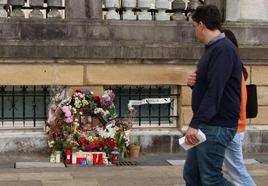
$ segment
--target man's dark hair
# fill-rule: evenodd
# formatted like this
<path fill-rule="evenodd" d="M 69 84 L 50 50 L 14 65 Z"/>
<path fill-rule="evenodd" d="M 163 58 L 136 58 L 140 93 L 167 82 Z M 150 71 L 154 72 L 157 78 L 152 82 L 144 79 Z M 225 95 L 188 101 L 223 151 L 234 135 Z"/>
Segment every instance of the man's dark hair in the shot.
<path fill-rule="evenodd" d="M 201 22 L 210 30 L 214 30 L 218 29 L 221 30 L 221 15 L 219 9 L 214 5 L 205 5 L 203 6 L 199 6 L 195 11 L 192 16 L 193 21 L 197 22 L 197 23 Z"/>

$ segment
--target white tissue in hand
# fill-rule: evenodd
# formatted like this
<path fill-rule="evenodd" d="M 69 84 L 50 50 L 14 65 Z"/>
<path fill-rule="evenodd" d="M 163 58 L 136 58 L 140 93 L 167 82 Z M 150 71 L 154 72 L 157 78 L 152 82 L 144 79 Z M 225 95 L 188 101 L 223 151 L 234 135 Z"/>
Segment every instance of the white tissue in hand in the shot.
<path fill-rule="evenodd" d="M 206 139 L 206 137 L 204 133 L 199 129 L 198 130 L 197 136 L 199 140 L 199 142 L 197 144 L 193 145 L 189 145 L 185 143 L 185 136 L 180 138 L 179 140 L 179 144 L 186 150 L 188 150 L 193 147 L 205 141 Z"/>

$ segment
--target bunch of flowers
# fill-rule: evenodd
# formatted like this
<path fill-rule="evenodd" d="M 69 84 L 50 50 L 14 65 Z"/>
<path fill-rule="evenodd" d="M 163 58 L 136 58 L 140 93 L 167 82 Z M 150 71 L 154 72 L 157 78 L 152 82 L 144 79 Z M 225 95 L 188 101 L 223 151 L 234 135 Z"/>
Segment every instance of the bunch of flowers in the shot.
<path fill-rule="evenodd" d="M 93 93 L 87 90 L 85 91 L 78 90 L 73 93 L 73 95 L 61 101 L 56 110 L 59 113 L 55 119 L 50 124 L 50 129 L 48 132 L 48 143 L 51 151 L 55 151 L 55 147 L 53 144 L 58 141 L 63 142 L 63 149 L 76 147 L 76 149 L 86 151 L 102 151 L 109 154 L 116 147 L 123 152 L 128 144 L 129 130 L 128 126 L 121 120 L 117 118 L 118 116 L 113 102 L 115 97 L 114 93 L 110 90 L 105 91 L 103 96 L 93 96 Z M 82 117 L 86 117 L 86 123 L 82 123 Z"/>

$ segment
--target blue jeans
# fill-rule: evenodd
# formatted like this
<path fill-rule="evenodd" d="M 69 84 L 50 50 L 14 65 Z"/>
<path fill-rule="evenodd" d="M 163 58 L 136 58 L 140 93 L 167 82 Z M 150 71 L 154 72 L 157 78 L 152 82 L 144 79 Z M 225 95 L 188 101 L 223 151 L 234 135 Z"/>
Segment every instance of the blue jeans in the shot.
<path fill-rule="evenodd" d="M 232 179 L 233 184 L 237 186 L 256 186 L 256 185 L 251 177 L 247 171 L 246 167 L 244 165 L 243 160 L 242 147 L 242 143 L 244 136 L 244 132 L 240 133 L 236 133 L 235 137 L 234 138 L 230 143 L 227 148 L 225 152 L 225 158 L 224 162 L 228 172 Z"/>
<path fill-rule="evenodd" d="M 225 150 L 228 144 L 233 138 L 236 132 L 236 128 L 231 128 L 212 126 L 205 125 L 201 125 L 200 129 L 206 136 L 206 141 L 194 147 L 187 152 L 187 156 L 186 161 L 184 167 L 183 176 L 187 186 L 233 186 L 233 184 L 226 180 L 223 176 L 222 171 L 222 167 L 224 158 Z"/>

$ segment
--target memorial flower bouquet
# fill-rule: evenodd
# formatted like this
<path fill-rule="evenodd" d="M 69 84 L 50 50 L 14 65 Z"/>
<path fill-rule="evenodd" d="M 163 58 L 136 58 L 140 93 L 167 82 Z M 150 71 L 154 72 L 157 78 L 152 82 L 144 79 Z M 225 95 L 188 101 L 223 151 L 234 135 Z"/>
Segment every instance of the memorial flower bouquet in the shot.
<path fill-rule="evenodd" d="M 106 90 L 102 96 L 94 96 L 92 92 L 88 90 L 85 91 L 77 90 L 71 96 L 64 99 L 59 103 L 56 109 L 57 114 L 54 120 L 49 123 L 50 128 L 48 131 L 48 143 L 50 152 L 54 152 L 56 149 L 55 143 L 62 142 L 62 150 L 76 148 L 74 149 L 91 152 L 94 151 L 100 151 L 109 154 L 117 147 L 122 153 L 128 144 L 129 138 L 128 140 L 129 129 L 127 124 L 120 119 L 119 119 L 113 102 L 115 97 L 114 93 L 110 90 Z"/>

